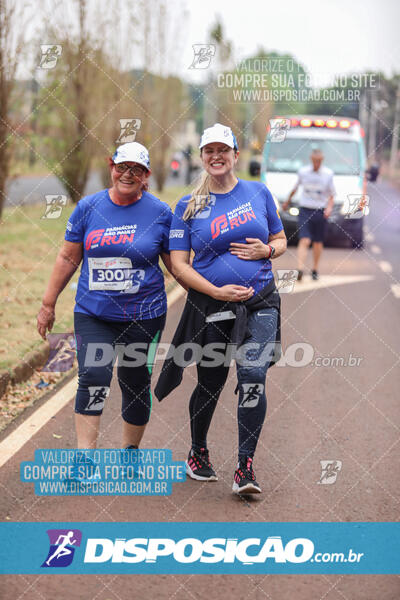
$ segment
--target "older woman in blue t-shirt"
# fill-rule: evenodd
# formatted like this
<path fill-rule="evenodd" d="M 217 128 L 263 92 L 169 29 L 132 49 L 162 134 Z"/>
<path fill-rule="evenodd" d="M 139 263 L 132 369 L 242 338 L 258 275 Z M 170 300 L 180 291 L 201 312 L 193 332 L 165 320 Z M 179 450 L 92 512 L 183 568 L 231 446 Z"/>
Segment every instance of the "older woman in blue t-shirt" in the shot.
<path fill-rule="evenodd" d="M 147 191 L 150 168 L 148 150 L 140 144 L 135 142 L 121 145 L 109 161 L 112 187 L 81 199 L 68 221 L 64 244 L 58 256 L 46 290 L 37 320 L 38 331 L 44 339 L 53 326 L 57 298 L 81 263 L 74 315 L 79 371 L 79 382 L 75 405 L 77 438 L 78 448 L 95 448 L 104 404 L 109 394 L 116 352 L 118 347 L 118 380 L 122 393 L 123 447 L 138 448 L 150 416 L 151 406 L 150 382 L 151 372 L 151 358 L 164 327 L 167 308 L 163 274 L 159 266 L 159 256 L 170 271 L 168 236 L 172 214 L 169 207 Z M 127 348 L 137 346 L 135 358 Z"/>

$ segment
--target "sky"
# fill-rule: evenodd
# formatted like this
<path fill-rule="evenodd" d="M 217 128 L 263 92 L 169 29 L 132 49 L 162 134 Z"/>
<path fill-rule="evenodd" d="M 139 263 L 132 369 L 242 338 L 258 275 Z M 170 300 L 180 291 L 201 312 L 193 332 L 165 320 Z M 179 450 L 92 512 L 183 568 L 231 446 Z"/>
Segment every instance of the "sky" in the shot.
<path fill-rule="evenodd" d="M 400 71 L 400 0 L 303 0 L 299 2 L 287 0 L 206 0 L 198 1 L 188 0 L 187 6 L 190 14 L 190 26 L 185 36 L 189 42 L 185 47 L 184 58 L 189 65 L 193 55 L 190 44 L 207 42 L 207 35 L 218 14 L 224 25 L 225 37 L 233 43 L 236 60 L 240 60 L 256 51 L 259 46 L 282 53 L 290 53 L 311 72 L 320 74 L 328 80 L 333 74 L 355 72 L 366 70 L 382 71 L 389 76 Z M 193 77 L 199 75 L 190 71 Z"/>
<path fill-rule="evenodd" d="M 165 41 L 173 51 L 168 54 L 173 58 L 167 60 L 173 72 L 188 80 L 201 83 L 210 73 L 190 68 L 194 56 L 192 45 L 207 43 L 210 30 L 218 18 L 223 22 L 225 38 L 231 42 L 233 47 L 233 67 L 262 47 L 267 51 L 292 54 L 297 61 L 316 77 L 321 85 L 328 85 L 334 74 L 360 72 L 367 70 L 382 71 L 389 77 L 395 72 L 400 72 L 400 0 L 290 0 L 165 0 L 170 16 L 169 25 L 165 30 L 164 42 L 159 38 L 159 0 L 142 0 L 147 2 L 152 16 L 155 57 L 162 59 L 162 48 Z M 116 43 L 123 68 L 143 68 L 143 49 L 139 42 L 134 51 L 130 50 L 133 37 L 141 36 L 144 26 L 144 17 L 139 12 L 135 32 L 128 23 L 125 0 L 109 0 L 110 12 L 104 11 L 104 18 L 112 21 L 118 30 L 117 34 L 105 26 L 108 45 Z M 46 7 L 52 6 L 57 22 L 66 23 L 70 34 L 76 29 L 77 3 L 57 4 L 56 0 L 33 0 L 34 13 L 27 25 L 30 34 L 46 25 Z M 22 61 L 18 75 L 25 79 L 37 72 L 36 68 Z M 89 25 L 98 13 L 98 3 L 94 0 L 88 0 Z M 58 43 L 47 34 L 40 43 Z M 211 72 L 217 67 L 217 60 L 209 66 Z M 139 11 L 140 3 L 129 5 Z"/>

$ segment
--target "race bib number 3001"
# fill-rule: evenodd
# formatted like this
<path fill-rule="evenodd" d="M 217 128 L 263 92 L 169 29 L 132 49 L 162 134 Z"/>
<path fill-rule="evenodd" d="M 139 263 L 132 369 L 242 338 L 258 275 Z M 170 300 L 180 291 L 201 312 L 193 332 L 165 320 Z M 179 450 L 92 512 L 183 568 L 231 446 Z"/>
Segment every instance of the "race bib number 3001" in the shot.
<path fill-rule="evenodd" d="M 128 293 L 136 293 L 139 289 L 142 280 L 144 279 L 145 271 L 141 269 L 133 269 L 131 260 L 125 257 L 109 258 L 88 258 L 89 274 L 89 290 L 101 290 L 118 291 Z"/>

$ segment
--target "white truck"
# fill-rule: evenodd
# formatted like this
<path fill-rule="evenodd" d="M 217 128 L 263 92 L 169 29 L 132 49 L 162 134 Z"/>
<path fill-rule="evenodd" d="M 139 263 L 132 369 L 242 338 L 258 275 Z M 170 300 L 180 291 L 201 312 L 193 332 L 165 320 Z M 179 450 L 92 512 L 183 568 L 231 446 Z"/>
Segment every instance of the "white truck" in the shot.
<path fill-rule="evenodd" d="M 348 218 L 352 209 L 352 205 L 360 200 L 366 192 L 366 183 L 367 177 L 364 132 L 358 120 L 337 116 L 303 115 L 305 116 L 276 117 L 285 124 L 286 129 L 278 136 L 274 136 L 272 131 L 268 132 L 264 147 L 261 168 L 261 180 L 267 185 L 279 206 L 285 201 L 296 183 L 299 168 L 310 163 L 311 151 L 315 148 L 321 149 L 324 155 L 324 165 L 333 170 L 336 192 L 334 208 L 328 222 L 325 241 L 329 244 L 344 240 L 356 248 L 361 248 L 363 244 L 363 218 Z M 299 213 L 298 204 L 300 194 L 298 190 L 292 200 L 290 210 L 280 212 L 285 231 L 289 241 L 297 241 L 297 217 Z M 376 179 L 377 173 L 371 173 L 370 180 Z"/>

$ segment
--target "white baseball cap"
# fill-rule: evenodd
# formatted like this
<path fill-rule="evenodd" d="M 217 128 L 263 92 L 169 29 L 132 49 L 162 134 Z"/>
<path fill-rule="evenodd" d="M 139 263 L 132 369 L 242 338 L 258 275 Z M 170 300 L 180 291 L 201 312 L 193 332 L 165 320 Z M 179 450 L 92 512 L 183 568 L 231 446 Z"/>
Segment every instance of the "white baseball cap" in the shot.
<path fill-rule="evenodd" d="M 145 146 L 137 142 L 131 142 L 122 145 L 118 147 L 112 158 L 113 162 L 117 164 L 125 162 L 134 162 L 139 164 L 143 166 L 148 170 L 150 170 L 150 162 L 149 155 L 148 151 Z"/>
<path fill-rule="evenodd" d="M 223 143 L 227 145 L 232 148 L 237 150 L 238 147 L 236 138 L 232 131 L 230 127 L 225 126 L 219 123 L 217 123 L 210 127 L 205 129 L 201 137 L 199 149 L 203 148 L 206 144 L 217 142 Z"/>

